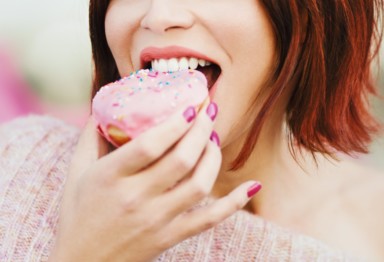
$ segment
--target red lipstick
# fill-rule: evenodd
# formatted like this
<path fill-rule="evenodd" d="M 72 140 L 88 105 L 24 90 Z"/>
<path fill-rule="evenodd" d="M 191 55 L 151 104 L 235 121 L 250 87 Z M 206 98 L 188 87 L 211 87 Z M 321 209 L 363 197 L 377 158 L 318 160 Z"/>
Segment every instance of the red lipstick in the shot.
<path fill-rule="evenodd" d="M 146 67 L 151 61 L 161 59 L 181 58 L 182 57 L 202 59 L 210 62 L 217 65 L 219 64 L 216 61 L 209 57 L 203 54 L 192 49 L 187 48 L 179 46 L 173 45 L 174 46 L 160 47 L 148 47 L 142 50 L 140 54 L 140 68 Z M 219 77 L 214 85 L 210 88 L 209 93 L 212 100 L 216 91 L 218 82 L 220 81 L 221 77 Z"/>

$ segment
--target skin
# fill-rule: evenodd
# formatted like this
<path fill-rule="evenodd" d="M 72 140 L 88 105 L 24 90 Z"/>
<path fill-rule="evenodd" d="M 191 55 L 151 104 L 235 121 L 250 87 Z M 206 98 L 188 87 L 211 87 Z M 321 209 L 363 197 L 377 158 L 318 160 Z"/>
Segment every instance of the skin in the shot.
<path fill-rule="evenodd" d="M 383 220 L 384 214 L 380 200 L 384 198 L 383 176 L 357 166 L 350 161 L 332 163 L 319 156 L 319 169 L 305 152 L 299 159 L 302 169 L 289 153 L 283 122 L 284 110 L 288 95 L 280 101 L 265 125 L 256 148 L 244 167 L 236 172 L 226 171 L 237 153 L 259 108 L 251 105 L 270 75 L 275 61 L 275 39 L 267 14 L 258 1 L 250 0 L 235 1 L 229 0 L 192 1 L 168 0 L 111 0 L 105 22 L 107 40 L 121 75 L 125 75 L 140 68 L 140 51 L 149 46 L 163 47 L 177 45 L 193 49 L 217 61 L 222 70 L 222 76 L 213 99 L 218 105 L 219 113 L 215 122 L 211 121 L 202 108 L 195 121 L 187 123 L 180 112 L 164 123 L 108 155 L 107 145 L 96 133 L 92 119 L 85 130 L 76 152 L 65 192 L 58 239 L 51 261 L 105 258 L 126 261 L 149 261 L 166 249 L 191 236 L 213 226 L 243 207 L 247 210 L 279 224 L 319 239 L 332 246 L 355 255 L 376 259 L 383 255 L 380 247 L 384 244 Z M 208 195 L 217 198 L 213 205 L 185 216 L 184 212 Z M 261 181 L 264 189 L 248 203 L 247 190 L 257 180 Z M 221 150 L 208 139 L 214 127 L 219 134 L 222 142 Z M 71 238 L 74 234 L 80 236 L 76 241 Z M 117 239 L 116 234 L 124 235 L 124 239 Z M 85 228 L 82 221 L 89 223 Z M 182 179 L 182 184 L 174 185 Z"/>

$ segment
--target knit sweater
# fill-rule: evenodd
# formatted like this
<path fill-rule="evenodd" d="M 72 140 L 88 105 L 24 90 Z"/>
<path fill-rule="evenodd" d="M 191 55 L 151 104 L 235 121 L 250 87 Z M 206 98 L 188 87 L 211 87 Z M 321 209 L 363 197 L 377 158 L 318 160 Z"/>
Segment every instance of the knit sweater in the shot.
<path fill-rule="evenodd" d="M 46 261 L 52 248 L 57 226 L 60 203 L 67 172 L 71 158 L 80 133 L 79 130 L 53 118 L 38 116 L 17 119 L 0 127 L 0 261 Z M 156 261 L 180 261 L 191 262 L 211 261 L 215 262 L 226 261 L 230 262 L 253 261 L 352 261 L 340 252 L 333 250 L 315 239 L 295 233 L 277 226 L 259 217 L 243 211 L 239 211 L 215 227 L 184 241 L 164 252 Z"/>

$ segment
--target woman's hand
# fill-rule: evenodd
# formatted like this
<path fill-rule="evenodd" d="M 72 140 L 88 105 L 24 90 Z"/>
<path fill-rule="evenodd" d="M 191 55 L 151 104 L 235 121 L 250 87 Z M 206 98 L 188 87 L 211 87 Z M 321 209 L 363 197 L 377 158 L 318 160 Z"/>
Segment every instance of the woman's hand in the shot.
<path fill-rule="evenodd" d="M 216 200 L 208 206 L 191 210 L 194 205 L 208 196 L 215 182 L 221 163 L 221 155 L 217 137 L 212 130 L 218 106 L 211 103 L 207 108 L 203 108 L 197 116 L 192 106 L 184 112 L 179 112 L 162 124 L 149 130 L 130 142 L 108 154 L 108 146 L 96 131 L 95 123 L 90 119 L 81 137 L 73 159 L 62 202 L 57 239 L 51 257 L 52 261 L 149 261 L 154 259 L 167 249 L 180 242 L 217 224 L 244 206 L 249 199 L 246 191 L 256 182 L 250 181 L 240 186 L 224 198 Z"/>

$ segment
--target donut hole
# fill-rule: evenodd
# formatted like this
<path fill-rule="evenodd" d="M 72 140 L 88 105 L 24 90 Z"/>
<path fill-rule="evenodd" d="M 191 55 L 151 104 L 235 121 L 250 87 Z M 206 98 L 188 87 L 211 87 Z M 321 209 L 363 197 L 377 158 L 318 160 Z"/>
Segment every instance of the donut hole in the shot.
<path fill-rule="evenodd" d="M 117 127 L 112 125 L 109 125 L 107 129 L 108 135 L 108 136 L 112 141 L 114 145 L 118 147 L 130 141 L 131 139 L 124 131 Z"/>

